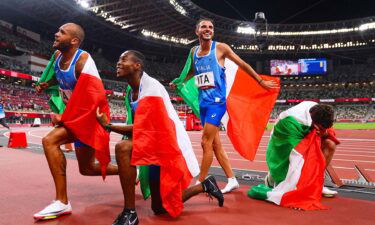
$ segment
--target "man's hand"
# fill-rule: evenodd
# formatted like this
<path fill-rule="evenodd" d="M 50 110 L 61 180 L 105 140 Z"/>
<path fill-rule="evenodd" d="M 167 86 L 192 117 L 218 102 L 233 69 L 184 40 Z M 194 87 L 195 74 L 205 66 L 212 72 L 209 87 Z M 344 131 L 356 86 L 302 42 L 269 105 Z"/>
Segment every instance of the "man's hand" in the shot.
<path fill-rule="evenodd" d="M 171 83 L 170 81 L 169 86 L 171 90 L 175 90 L 176 89 L 176 85 L 172 82 Z"/>
<path fill-rule="evenodd" d="M 107 121 L 109 121 L 106 115 L 107 114 L 101 113 L 100 114 L 100 110 L 98 106 L 96 113 L 96 117 L 97 121 L 101 124 L 102 127 L 106 127 L 104 126 L 108 125 L 109 122 Z"/>
<path fill-rule="evenodd" d="M 52 117 L 52 123 L 55 127 L 55 125 L 59 125 L 61 122 L 62 115 L 60 114 L 54 114 Z"/>
<path fill-rule="evenodd" d="M 272 80 L 261 80 L 259 83 L 263 88 L 268 89 L 273 88 L 277 88 L 279 87 L 277 83 Z"/>
<path fill-rule="evenodd" d="M 37 86 L 35 86 L 35 89 L 38 93 L 48 88 L 49 86 L 50 85 L 46 82 L 43 82 L 41 83 Z"/>
<path fill-rule="evenodd" d="M 328 137 L 328 134 L 327 129 L 326 129 L 320 125 L 318 124 L 313 124 L 313 126 L 316 130 L 316 134 L 319 136 L 324 137 L 322 138 L 327 137 Z"/>

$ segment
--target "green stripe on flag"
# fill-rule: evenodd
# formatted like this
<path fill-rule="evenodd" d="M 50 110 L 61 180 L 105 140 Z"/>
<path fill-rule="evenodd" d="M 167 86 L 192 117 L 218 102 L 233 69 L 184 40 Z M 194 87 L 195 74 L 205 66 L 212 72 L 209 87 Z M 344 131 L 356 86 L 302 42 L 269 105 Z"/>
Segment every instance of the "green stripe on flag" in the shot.
<path fill-rule="evenodd" d="M 59 86 L 57 85 L 53 85 L 46 89 L 44 92 L 51 95 L 51 97 L 48 103 L 52 111 L 57 114 L 61 114 L 63 113 L 65 109 L 65 105 L 60 95 L 59 90 Z M 55 54 L 53 54 L 50 59 L 39 80 L 40 81 L 35 84 L 38 85 L 43 82 L 48 82 L 53 79 L 55 78 L 55 69 L 54 71 L 55 63 Z"/>
<path fill-rule="evenodd" d="M 310 131 L 310 127 L 302 124 L 297 121 L 293 116 L 289 116 L 277 122 L 275 126 L 270 140 L 267 149 L 266 158 L 267 164 L 269 168 L 270 174 L 277 184 L 284 180 L 287 174 L 289 166 L 289 156 L 293 148 L 299 144 L 302 140 Z"/>
<path fill-rule="evenodd" d="M 174 80 L 173 82 L 176 86 L 176 92 L 180 97 L 184 99 L 185 103 L 191 108 L 193 112 L 197 117 L 198 118 L 200 118 L 199 107 L 199 100 L 198 95 L 199 95 L 197 86 L 195 84 L 195 79 L 194 77 L 189 80 L 185 82 L 184 82 L 188 74 L 190 69 L 193 62 L 192 55 L 192 51 L 190 51 L 184 67 L 179 77 Z"/>
<path fill-rule="evenodd" d="M 268 187 L 263 184 L 260 184 L 260 185 L 252 187 L 248 192 L 248 197 L 255 199 L 262 200 L 267 200 L 267 192 L 272 191 L 272 189 Z"/>

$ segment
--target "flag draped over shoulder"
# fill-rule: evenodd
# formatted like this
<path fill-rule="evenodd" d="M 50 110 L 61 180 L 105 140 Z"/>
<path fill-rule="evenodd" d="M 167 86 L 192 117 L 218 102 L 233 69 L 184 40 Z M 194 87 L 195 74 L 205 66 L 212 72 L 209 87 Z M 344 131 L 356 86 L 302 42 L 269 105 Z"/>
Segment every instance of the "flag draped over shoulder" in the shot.
<path fill-rule="evenodd" d="M 186 77 L 187 76 L 193 62 L 192 55 L 192 51 L 190 51 L 184 67 L 179 77 L 174 80 L 173 82 L 176 86 L 176 92 L 180 97 L 184 99 L 185 103 L 191 108 L 193 112 L 197 117 L 198 118 L 200 117 L 199 108 L 198 89 L 196 85 L 195 84 L 195 79 L 193 78 L 185 82 L 184 81 Z"/>
<path fill-rule="evenodd" d="M 305 210 L 312 210 L 327 209 L 320 203 L 324 178 L 325 161 L 321 148 L 321 138 L 316 134 L 316 130 L 310 128 L 312 123 L 309 110 L 316 103 L 312 102 L 304 102 L 281 113 L 275 126 L 267 148 L 267 152 L 266 156 L 270 174 L 276 185 L 273 189 L 260 185 L 252 188 L 248 194 L 252 198 L 270 201 L 285 207 L 298 208 Z"/>
<path fill-rule="evenodd" d="M 138 178 L 139 176 L 140 185 L 143 197 L 146 200 L 151 194 L 149 183 L 149 167 L 147 166 L 141 166 L 139 167 L 139 171 Z M 129 125 L 133 125 L 134 123 L 134 119 L 131 110 L 129 99 L 130 93 L 132 89 L 131 89 L 130 85 L 128 85 L 126 91 L 125 99 L 126 117 L 126 124 Z M 124 136 L 123 139 L 127 139 L 127 136 Z"/>
<path fill-rule="evenodd" d="M 188 187 L 192 178 L 199 174 L 199 165 L 192 148 L 190 140 L 171 102 L 168 94 L 164 87 L 156 80 L 143 73 L 140 90 L 138 106 L 135 115 L 133 129 L 133 147 L 131 164 L 138 166 L 147 166 L 151 165 L 160 166 L 160 190 L 163 206 L 172 217 L 177 217 L 183 210 L 182 191 Z"/>
<path fill-rule="evenodd" d="M 58 85 L 54 85 L 49 87 L 45 91 L 46 93 L 51 95 L 50 99 L 48 103 L 52 111 L 57 114 L 61 114 L 64 112 L 65 106 L 65 105 L 59 93 L 59 87 Z M 42 82 L 47 82 L 54 78 L 55 76 L 55 69 L 54 71 L 55 65 L 55 55 L 54 53 L 51 57 L 38 82 L 37 85 Z"/>
<path fill-rule="evenodd" d="M 110 161 L 109 146 L 109 133 L 105 131 L 96 119 L 96 111 L 97 107 L 110 118 L 110 112 L 108 103 L 106 98 L 105 89 L 94 62 L 90 55 L 89 56 L 79 77 L 76 85 L 63 114 L 61 120 L 64 126 L 71 132 L 72 132 L 76 139 L 89 146 L 95 150 L 95 156 L 101 165 L 103 178 L 104 178 L 106 169 Z"/>
<path fill-rule="evenodd" d="M 253 160 L 265 129 L 272 110 L 276 101 L 279 92 L 279 88 L 266 90 L 248 74 L 241 69 L 234 63 L 228 59 L 225 60 L 227 91 L 227 111 L 222 120 L 228 135 L 235 149 L 245 158 L 249 160 Z M 192 54 L 190 53 L 180 77 L 173 81 L 176 85 L 176 91 L 192 109 L 196 116 L 199 118 L 199 108 L 198 91 L 193 78 L 184 83 L 184 82 L 192 63 Z M 279 78 L 261 75 L 262 79 L 267 80 L 273 80 L 279 84 Z"/>

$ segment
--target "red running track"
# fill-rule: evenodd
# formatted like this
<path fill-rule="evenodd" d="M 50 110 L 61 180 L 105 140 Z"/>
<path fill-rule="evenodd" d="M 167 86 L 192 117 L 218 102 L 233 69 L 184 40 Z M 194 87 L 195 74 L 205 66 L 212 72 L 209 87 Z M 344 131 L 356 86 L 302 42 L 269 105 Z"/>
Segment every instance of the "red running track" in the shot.
<path fill-rule="evenodd" d="M 375 178 L 375 130 L 351 130 L 353 131 L 338 130 L 337 134 L 342 143 L 339 145 L 332 161 L 332 165 L 341 179 L 357 179 L 358 176 L 354 168 L 355 165 L 361 165 L 371 177 Z M 244 159 L 235 151 L 225 133 L 223 132 L 220 134 L 224 149 L 226 150 L 230 159 L 232 167 L 235 169 L 247 170 L 266 171 L 268 170 L 265 160 L 266 146 L 269 139 L 270 132 L 266 131 L 261 141 L 255 160 L 252 162 Z M 27 132 L 28 143 L 41 144 L 41 138 L 52 128 L 45 127 L 43 128 L 26 128 L 14 129 Z M 200 143 L 201 132 L 189 132 L 193 147 L 197 157 L 200 163 L 202 156 L 202 151 Z M 121 136 L 117 134 L 111 134 L 111 154 L 114 155 L 114 146 L 121 138 Z M 220 167 L 217 161 L 215 159 L 212 166 L 216 167 Z M 9 132 L 4 134 L 9 137 Z"/>
<path fill-rule="evenodd" d="M 33 213 L 37 212 L 47 205 L 54 197 L 54 186 L 44 154 L 39 154 L 0 147 L 0 178 L 1 182 L 0 189 L 0 225 L 22 225 L 41 224 L 56 225 L 60 224 L 69 225 L 109 225 L 122 210 L 123 202 L 119 179 L 115 176 L 108 176 L 104 183 L 100 177 L 84 177 L 79 174 L 76 160 L 67 158 L 68 193 L 73 209 L 73 214 L 50 221 L 35 223 L 32 217 Z M 307 225 L 313 224 L 336 225 L 344 224 L 359 225 L 372 225 L 375 202 L 349 199 L 339 197 L 332 199 L 323 199 L 322 203 L 330 207 L 330 210 L 304 212 L 278 207 L 270 203 L 249 199 L 246 194 L 249 187 L 243 184 L 238 191 L 225 195 L 225 203 L 223 208 L 218 207 L 216 201 L 211 201 L 203 194 L 194 197 L 185 204 L 185 209 L 179 217 L 174 219 L 167 215 L 159 216 L 153 215 L 150 206 L 150 200 L 144 201 L 140 194 L 140 189 L 136 189 L 136 201 L 137 211 L 142 225 L 163 225 L 167 224 L 184 225 L 198 224 L 215 225 L 221 224 L 240 225 L 256 224 L 269 225 L 288 225 L 292 224 Z M 40 143 L 40 138 L 49 130 L 43 128 L 24 130 L 28 132 L 29 142 Z M 238 160 L 233 160 L 239 155 L 231 154 L 232 162 L 234 166 L 246 169 L 261 169 L 265 162 L 245 163 L 240 165 Z M 199 145 L 199 133 L 190 133 L 198 155 L 201 151 Z M 115 135 L 113 138 L 112 147 L 120 137 Z M 261 162 L 264 156 L 259 155 L 257 160 Z M 220 181 L 219 186 L 223 187 L 225 185 Z M 356 140 L 361 137 L 351 137 Z M 231 151 L 228 146 L 227 151 Z"/>

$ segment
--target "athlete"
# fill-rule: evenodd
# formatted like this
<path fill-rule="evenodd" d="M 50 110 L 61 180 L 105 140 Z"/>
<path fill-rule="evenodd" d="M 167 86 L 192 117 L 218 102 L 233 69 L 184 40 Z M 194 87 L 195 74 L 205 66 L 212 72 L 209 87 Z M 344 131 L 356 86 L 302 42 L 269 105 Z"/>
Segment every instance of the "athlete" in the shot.
<path fill-rule="evenodd" d="M 4 110 L 3 101 L 0 101 L 0 124 L 5 127 L 9 130 L 10 130 L 10 128 L 7 124 L 5 120 L 5 114 Z"/>
<path fill-rule="evenodd" d="M 279 121 L 289 116 L 290 117 L 298 118 L 297 121 L 305 121 L 311 127 L 306 131 L 308 132 L 313 129 L 315 129 L 321 138 L 321 147 L 325 160 L 325 167 L 327 167 L 331 162 L 337 146 L 340 142 L 336 137 L 334 129 L 332 128 L 334 120 L 334 110 L 330 105 L 320 104 L 309 101 L 305 101 L 283 112 L 279 116 L 278 121 Z M 286 150 L 284 142 L 288 140 L 292 140 L 292 136 L 296 133 L 295 126 L 287 126 L 293 123 L 284 119 L 283 125 L 277 125 L 272 134 L 270 140 L 274 140 L 273 142 L 278 148 L 274 147 L 274 149 L 269 143 L 267 151 L 267 163 L 270 169 L 270 171 L 265 180 L 265 184 L 269 187 L 273 187 L 282 182 L 278 176 L 272 177 L 272 173 L 279 174 L 282 167 L 288 168 L 289 160 L 285 160 L 282 155 L 285 155 Z M 322 187 L 322 195 L 325 197 L 332 197 L 338 193 L 325 187 Z"/>
<path fill-rule="evenodd" d="M 263 88 L 276 88 L 277 84 L 273 81 L 267 81 L 262 79 L 252 68 L 237 55 L 232 50 L 227 44 L 213 41 L 214 31 L 213 21 L 209 19 L 202 19 L 197 22 L 195 33 L 198 37 L 200 45 L 195 47 L 191 51 L 193 55 L 193 62 L 185 81 L 190 79 L 195 76 L 197 85 L 199 89 L 199 95 L 200 117 L 203 128 L 203 133 L 201 143 L 203 150 L 203 155 L 201 167 L 201 171 L 198 182 L 205 180 L 213 160 L 214 153 L 224 171 L 228 179 L 228 183 L 222 191 L 222 193 L 227 193 L 239 187 L 238 182 L 233 172 L 227 155 L 222 147 L 219 135 L 219 129 L 222 118 L 226 111 L 226 86 L 224 62 L 226 58 L 231 60 L 247 73 L 251 75 Z M 170 85 L 171 89 L 175 89 L 176 85 L 172 82 Z"/>
<path fill-rule="evenodd" d="M 44 150 L 55 185 L 56 192 L 56 196 L 52 203 L 39 212 L 33 215 L 36 220 L 53 219 L 63 215 L 69 214 L 73 211 L 67 195 L 66 166 L 66 159 L 59 145 L 61 145 L 74 142 L 80 173 L 86 176 L 102 176 L 100 164 L 95 163 L 95 151 L 90 147 L 84 144 L 75 138 L 73 134 L 60 123 L 61 115 L 56 115 L 53 119 L 53 123 L 56 124 L 55 128 L 43 138 L 42 142 Z M 60 94 L 67 105 L 80 75 L 87 61 L 91 56 L 86 52 L 79 48 L 84 39 L 85 34 L 81 26 L 73 23 L 68 23 L 61 26 L 55 35 L 55 40 L 52 47 L 58 50 L 55 53 L 55 79 L 47 83 L 42 83 L 35 88 L 39 92 L 47 88 L 55 82 L 60 86 Z M 118 174 L 117 166 L 109 164 L 106 171 L 106 175 L 113 175 Z"/>
<path fill-rule="evenodd" d="M 108 131 L 112 131 L 127 136 L 123 140 L 117 143 L 115 149 L 120 179 L 124 197 L 124 210 L 118 216 L 113 224 L 116 225 L 137 225 L 139 221 L 135 208 L 135 193 L 136 167 L 130 163 L 134 155 L 133 148 L 133 125 L 120 126 L 109 124 L 106 116 L 98 111 L 97 115 L 97 119 L 102 126 Z M 129 103 L 127 108 L 131 115 L 127 115 L 134 118 L 136 112 L 139 105 L 141 93 L 149 92 L 151 89 L 167 94 L 165 88 L 156 80 L 143 72 L 144 64 L 144 55 L 134 50 L 130 50 L 125 52 L 121 55 L 117 64 L 117 77 L 125 80 L 130 85 L 131 90 L 127 96 Z M 159 214 L 166 213 L 167 210 L 163 208 L 162 199 L 160 192 L 162 184 L 167 181 L 160 179 L 160 171 L 163 166 L 150 165 L 149 180 L 151 192 L 152 204 L 152 209 L 155 214 Z M 205 192 L 214 197 L 218 200 L 219 206 L 223 206 L 224 198 L 213 176 L 209 176 L 207 179 L 203 180 L 201 184 L 195 185 L 182 191 L 182 200 L 183 202 L 200 193 Z M 174 158 L 178 153 L 168 154 L 162 149 L 157 149 L 158 153 L 155 155 L 149 152 L 148 159 L 142 159 L 146 161 L 165 156 Z M 191 147 L 192 160 L 196 165 L 196 176 L 199 172 L 199 167 Z M 173 108 L 168 95 L 165 101 L 166 107 Z M 185 174 L 184 176 L 176 178 L 180 181 L 190 175 Z M 161 129 L 165 136 L 173 135 Z M 169 149 L 174 143 L 164 143 Z M 174 179 L 173 176 L 168 177 L 169 182 Z M 174 109 L 171 113 L 178 118 Z M 186 133 L 186 141 L 190 142 Z M 172 189 L 173 193 L 179 189 Z M 158 161 L 163 161 L 163 158 Z M 172 192 L 167 195 L 172 195 Z M 180 124 L 181 122 L 177 119 Z"/>

